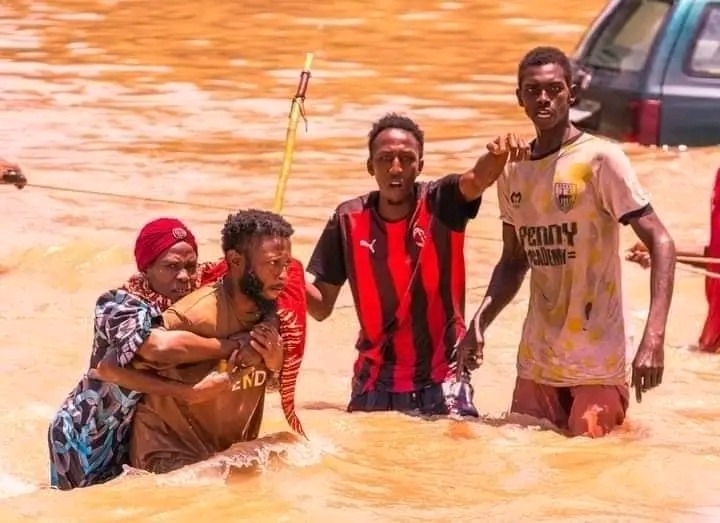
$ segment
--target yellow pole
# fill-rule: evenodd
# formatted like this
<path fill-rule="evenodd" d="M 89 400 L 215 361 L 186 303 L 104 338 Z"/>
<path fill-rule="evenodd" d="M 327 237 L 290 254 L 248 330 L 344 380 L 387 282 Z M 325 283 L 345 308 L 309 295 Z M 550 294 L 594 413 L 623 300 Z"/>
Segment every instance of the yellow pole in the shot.
<path fill-rule="evenodd" d="M 284 203 L 284 197 L 293 159 L 295 143 L 296 132 L 299 119 L 303 112 L 303 104 L 309 80 L 311 75 L 310 71 L 314 55 L 311 53 L 307 53 L 305 59 L 304 67 L 301 73 L 297 91 L 292 101 L 286 137 L 285 147 L 282 166 L 276 189 L 273 206 L 273 212 L 278 213 L 282 211 Z"/>
<path fill-rule="evenodd" d="M 287 131 L 283 162 L 276 190 L 273 207 L 273 212 L 278 213 L 282 211 L 287 183 L 290 174 L 293 157 L 296 133 L 298 123 L 300 116 L 303 116 L 303 105 L 309 81 L 311 75 L 310 70 L 314 56 L 313 53 L 307 53 L 305 59 L 304 67 L 301 73 L 297 90 L 295 95 L 292 100 Z M 217 372 L 228 372 L 228 364 L 227 360 L 223 359 L 217 365 Z"/>

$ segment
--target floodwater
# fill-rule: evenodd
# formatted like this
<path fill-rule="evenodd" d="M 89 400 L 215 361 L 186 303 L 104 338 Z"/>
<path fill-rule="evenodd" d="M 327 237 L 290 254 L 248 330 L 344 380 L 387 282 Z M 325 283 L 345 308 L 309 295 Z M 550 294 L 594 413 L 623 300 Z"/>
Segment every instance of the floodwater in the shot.
<path fill-rule="evenodd" d="M 702 276 L 679 270 L 669 330 L 665 384 L 631 407 L 626 428 L 606 440 L 566 439 L 526 420 L 504 419 L 513 384 L 515 350 L 527 301 L 526 286 L 489 331 L 485 366 L 475 374 L 476 403 L 487 418 L 480 422 L 425 421 L 397 414 L 345 414 L 357 324 L 346 289 L 334 314 L 326 323 L 310 322 L 309 344 L 299 383 L 298 409 L 311 440 L 305 444 L 279 434 L 274 442 L 247 448 L 241 458 L 250 466 L 225 480 L 213 471 L 186 471 L 165 477 L 129 476 L 102 486 L 67 493 L 47 489 L 46 434 L 47 421 L 80 376 L 88 362 L 92 306 L 97 294 L 122 282 L 132 271 L 132 241 L 143 222 L 163 214 L 181 217 L 197 232 L 205 260 L 219 255 L 219 232 L 229 209 L 249 206 L 270 207 L 281 162 L 289 105 L 306 52 L 316 52 L 306 106 L 309 124 L 298 129 L 297 150 L 283 210 L 296 227 L 295 252 L 305 262 L 327 216 L 338 202 L 374 187 L 364 168 L 366 136 L 372 122 L 388 110 L 407 112 L 427 131 L 426 178 L 470 167 L 491 136 L 512 130 L 527 134 L 531 131 L 513 99 L 515 64 L 533 45 L 554 44 L 570 52 L 603 2 L 597 0 L 544 2 L 339 0 L 335 2 L 272 1 L 4 0 L 0 6 L 0 156 L 19 161 L 34 184 L 87 191 L 1 188 L 0 300 L 0 520 L 44 522 L 227 521 L 525 521 L 716 521 L 720 519 L 720 358 L 690 352 L 705 315 Z M 627 147 L 656 208 L 682 247 L 698 248 L 706 241 L 710 190 L 720 159 L 719 149 L 668 151 Z M 490 190 L 468 239 L 468 309 L 477 306 L 500 250 L 496 197 Z M 627 266 L 625 281 L 634 325 L 641 330 L 649 302 L 649 273 Z M 263 431 L 270 436 L 287 430 L 276 397 L 272 397 Z M 90 193 L 125 194 L 184 202 L 189 205 L 163 204 Z M 624 231 L 623 245 L 632 244 L 631 231 Z"/>

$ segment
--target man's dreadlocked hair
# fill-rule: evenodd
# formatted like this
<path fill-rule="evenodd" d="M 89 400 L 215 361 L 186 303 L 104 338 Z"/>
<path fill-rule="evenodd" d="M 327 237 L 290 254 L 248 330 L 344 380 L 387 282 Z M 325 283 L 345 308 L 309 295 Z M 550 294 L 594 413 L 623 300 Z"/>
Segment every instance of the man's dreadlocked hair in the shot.
<path fill-rule="evenodd" d="M 379 134 L 383 131 L 389 129 L 398 129 L 406 131 L 412 134 L 419 143 L 419 154 L 421 159 L 423 157 L 424 143 L 424 134 L 417 123 L 410 118 L 396 113 L 389 113 L 374 123 L 368 136 L 368 148 L 370 156 L 372 156 L 372 151 L 373 143 Z"/>
<path fill-rule="evenodd" d="M 566 54 L 556 47 L 544 46 L 540 46 L 529 51 L 520 62 L 518 68 L 518 86 L 520 86 L 523 74 L 528 67 L 534 67 L 552 64 L 559 65 L 563 70 L 565 79 L 569 87 L 572 84 L 572 70 L 570 62 Z"/>
<path fill-rule="evenodd" d="M 266 237 L 290 238 L 294 232 L 292 226 L 281 216 L 272 212 L 255 209 L 248 209 L 229 215 L 222 231 L 222 248 L 224 252 L 232 249 L 239 250 L 244 250 L 251 240 Z"/>

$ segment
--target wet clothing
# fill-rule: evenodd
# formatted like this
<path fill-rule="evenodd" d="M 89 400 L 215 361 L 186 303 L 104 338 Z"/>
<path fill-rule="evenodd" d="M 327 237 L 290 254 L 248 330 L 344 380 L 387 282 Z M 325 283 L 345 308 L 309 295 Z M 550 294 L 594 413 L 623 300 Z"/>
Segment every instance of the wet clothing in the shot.
<path fill-rule="evenodd" d="M 513 227 L 530 266 L 530 294 L 527 318 L 524 323 L 518 354 L 518 376 L 541 384 L 563 387 L 586 385 L 624 386 L 627 382 L 629 366 L 627 355 L 633 351 L 629 319 L 622 294 L 621 259 L 619 252 L 620 224 L 628 224 L 630 219 L 652 212 L 652 208 L 627 157 L 619 145 L 582 133 L 572 142 L 541 158 L 510 164 L 498 181 L 499 206 L 502 220 Z"/>
<path fill-rule="evenodd" d="M 400 411 L 427 416 L 440 415 L 452 415 L 479 417 L 479 413 L 473 403 L 474 392 L 469 375 L 457 382 L 452 376 L 441 384 L 433 384 L 417 391 L 406 393 L 399 393 L 371 391 L 355 396 L 351 399 L 347 409 L 349 412 L 358 411 Z"/>
<path fill-rule="evenodd" d="M 283 342 L 284 356 L 283 365 L 279 376 L 272 380 L 267 386 L 279 389 L 282 410 L 291 429 L 301 435 L 306 436 L 302 425 L 295 410 L 295 395 L 298 375 L 304 354 L 306 341 L 307 309 L 304 268 L 298 260 L 292 259 L 288 267 L 288 273 L 285 286 L 277 301 L 277 314 L 279 322 L 279 331 Z M 215 281 L 227 272 L 227 266 L 224 260 L 217 264 L 214 273 L 208 273 L 208 281 Z"/>
<path fill-rule="evenodd" d="M 105 482 L 118 476 L 128 461 L 129 427 L 141 394 L 104 381 L 90 378 L 86 374 L 68 396 L 51 421 L 48 433 L 50 460 L 50 486 L 56 488 L 66 490 Z M 143 273 L 136 273 L 119 289 L 112 290 L 100 296 L 95 304 L 93 345 L 88 369 L 95 369 L 101 361 L 108 359 L 121 367 L 127 367 L 134 359 L 137 352 L 150 334 L 150 330 L 162 324 L 161 312 L 172 304 L 170 299 L 154 291 Z M 193 288 L 215 280 L 223 274 L 216 262 L 200 264 L 195 278 L 190 282 Z"/>
<path fill-rule="evenodd" d="M 64 402 L 51 422 L 48 435 L 49 439 L 51 486 L 64 490 L 102 483 L 120 475 L 128 458 L 128 435 L 136 405 L 142 394 L 101 380 L 90 379 L 86 374 Z M 113 358 L 118 366 L 127 367 L 149 335 L 152 328 L 160 326 L 161 314 L 159 308 L 124 290 L 112 290 L 100 296 L 95 307 L 95 321 L 93 346 L 89 368 L 96 368 L 104 358 Z"/>
<path fill-rule="evenodd" d="M 172 397 L 146 393 L 137 407 L 130 439 L 130 462 L 133 467 L 157 473 L 165 473 L 206 459 L 238 442 L 257 439 L 262 421 L 265 393 L 269 372 L 263 364 L 244 370 L 235 390 L 225 392 L 206 402 L 193 405 Z M 241 332 L 248 332 L 263 319 L 255 313 L 239 316 L 229 295 L 219 281 L 215 286 L 201 288 L 180 300 L 163 313 L 163 325 L 170 330 L 184 330 L 209 338 L 225 338 Z M 210 360 L 176 367 L 156 369 L 160 376 L 192 385 L 198 382 L 218 367 L 219 360 Z M 154 365 L 136 359 L 135 366 Z"/>
<path fill-rule="evenodd" d="M 89 379 L 86 374 L 66 399 L 50 423 L 48 438 L 50 458 L 50 483 L 52 487 L 64 490 L 102 483 L 121 475 L 124 465 L 129 463 L 129 429 L 141 394 L 101 380 Z M 89 368 L 94 369 L 104 358 L 114 358 L 117 365 L 128 366 L 134 359 L 135 355 L 150 334 L 150 328 L 161 326 L 162 320 L 161 313 L 172 304 L 171 300 L 152 290 L 143 274 L 137 272 L 121 288 L 104 293 L 96 302 L 93 346 Z M 279 385 L 283 410 L 290 426 L 297 432 L 305 434 L 295 411 L 294 400 L 296 382 L 305 347 L 306 307 L 304 288 L 304 272 L 301 264 L 294 259 L 289 267 L 287 286 L 278 299 L 280 330 L 286 354 Z M 193 287 L 209 284 L 221 278 L 227 271 L 225 261 L 200 264 Z"/>
<path fill-rule="evenodd" d="M 555 387 L 537 383 L 528 379 L 517 378 L 512 401 L 511 412 L 529 415 L 539 419 L 546 419 L 571 436 L 584 436 L 599 437 L 604 436 L 623 423 L 629 402 L 629 389 L 627 385 L 616 386 L 610 385 L 593 385 L 566 387 Z"/>
<path fill-rule="evenodd" d="M 459 186 L 460 175 L 449 175 L 428 183 L 416 183 L 417 206 L 410 217 L 396 222 L 386 222 L 376 212 L 380 192 L 374 191 L 342 203 L 327 223 L 306 269 L 320 281 L 337 286 L 349 282 L 360 326 L 349 410 L 405 410 L 418 402 L 432 411 L 442 395 L 439 386 L 451 373 L 456 360 L 455 344 L 465 333 L 465 272 L 464 245 L 466 224 L 478 213 L 480 199 L 468 203 L 462 195 Z"/>

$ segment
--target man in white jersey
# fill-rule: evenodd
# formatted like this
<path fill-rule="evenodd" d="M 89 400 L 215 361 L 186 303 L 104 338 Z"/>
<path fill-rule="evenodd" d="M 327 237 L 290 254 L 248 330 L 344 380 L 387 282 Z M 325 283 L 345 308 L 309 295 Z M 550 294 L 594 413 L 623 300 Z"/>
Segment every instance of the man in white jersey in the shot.
<path fill-rule="evenodd" d="M 672 239 L 653 210 L 626 155 L 618 145 L 581 132 L 569 123 L 569 110 L 573 95 L 570 64 L 565 54 L 556 48 L 542 47 L 530 51 L 519 64 L 517 99 L 536 128 L 536 138 L 530 145 L 530 156 L 527 162 L 521 153 L 526 146 L 513 136 L 499 141 L 512 153 L 498 184 L 499 204 L 503 226 L 503 250 L 484 299 L 459 346 L 466 365 L 473 369 L 481 362 L 485 329 L 517 293 L 529 269 L 531 273 L 529 305 L 518 353 L 517 366 L 518 374 L 510 411 L 549 420 L 568 435 L 604 436 L 624 421 L 629 395 L 626 353 L 632 349 L 621 289 L 621 259 L 619 249 L 619 224 L 629 225 L 652 252 L 651 301 L 647 324 L 632 363 L 632 383 L 639 403 L 642 393 L 662 383 L 665 329 L 674 281 L 675 246 Z"/>

